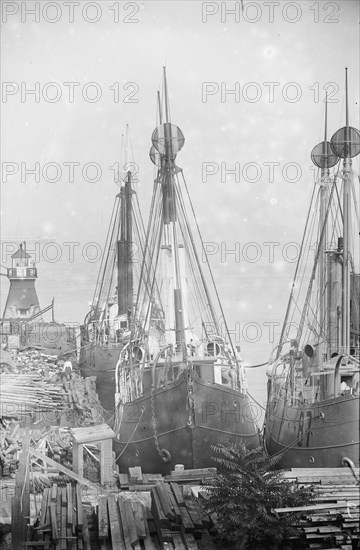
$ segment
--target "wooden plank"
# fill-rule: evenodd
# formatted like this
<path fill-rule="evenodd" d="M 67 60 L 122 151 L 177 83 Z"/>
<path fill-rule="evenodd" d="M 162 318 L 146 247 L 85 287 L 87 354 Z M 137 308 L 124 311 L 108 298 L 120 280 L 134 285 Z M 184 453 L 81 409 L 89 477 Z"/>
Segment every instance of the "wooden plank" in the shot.
<path fill-rule="evenodd" d="M 77 531 L 76 532 L 77 521 L 77 517 L 76 498 L 76 487 L 74 486 L 72 486 L 72 500 L 73 504 L 72 515 L 72 534 L 75 535 Z"/>
<path fill-rule="evenodd" d="M 123 550 L 127 550 L 123 540 L 122 531 L 117 503 L 116 503 L 113 495 L 108 495 L 107 500 L 108 510 L 110 527 L 112 544 L 112 549 Z"/>
<path fill-rule="evenodd" d="M 44 541 L 50 541 L 51 537 L 50 535 L 51 531 L 51 524 L 50 505 L 52 493 L 52 489 L 48 487 L 48 495 L 47 504 L 45 512 L 45 516 L 44 521 L 45 525 L 49 525 L 48 531 L 43 534 L 43 537 Z"/>
<path fill-rule="evenodd" d="M 187 507 L 179 507 L 180 513 L 181 513 L 182 529 L 185 533 L 192 532 L 196 529 L 195 528 L 190 516 L 186 508 Z"/>
<path fill-rule="evenodd" d="M 50 503 L 50 514 L 52 533 L 52 540 L 55 542 L 59 541 L 58 540 L 58 530 L 57 526 L 56 509 L 56 503 L 52 500 Z"/>
<path fill-rule="evenodd" d="M 355 485 L 328 485 L 324 483 L 323 483 L 318 487 L 314 487 L 313 491 L 314 493 L 315 494 L 322 493 L 325 491 L 333 493 L 358 493 L 359 491 L 359 487 Z"/>
<path fill-rule="evenodd" d="M 129 531 L 127 524 L 127 520 L 126 515 L 124 503 L 123 499 L 119 496 L 117 503 L 120 521 L 125 548 L 129 549 L 131 548 L 131 544 L 130 540 Z"/>
<path fill-rule="evenodd" d="M 77 526 L 76 529 L 78 534 L 82 534 L 83 528 L 83 513 L 82 498 L 82 494 L 80 485 L 76 485 L 75 491 L 76 493 L 76 510 L 77 514 L 76 519 Z"/>
<path fill-rule="evenodd" d="M 12 542 L 12 548 L 15 550 L 21 550 L 21 543 L 27 539 L 27 529 L 28 519 L 30 515 L 30 502 L 28 457 L 30 449 L 30 433 L 29 428 L 26 428 L 25 435 L 22 442 L 22 450 L 19 461 L 19 467 L 15 477 L 14 497 L 12 499 L 12 520 L 11 524 Z"/>
<path fill-rule="evenodd" d="M 169 474 L 173 477 L 190 476 L 194 475 L 195 476 L 199 476 L 209 475 L 213 476 L 217 472 L 216 468 L 201 468 L 197 469 L 172 470 Z"/>
<path fill-rule="evenodd" d="M 152 510 L 147 509 L 145 510 L 147 519 L 147 525 L 151 535 L 157 534 L 156 533 L 156 528 L 153 515 L 151 511 Z"/>
<path fill-rule="evenodd" d="M 304 512 L 312 510 L 322 510 L 348 508 L 348 501 L 340 501 L 333 504 L 330 503 L 326 504 L 315 504 L 311 505 L 288 508 L 277 508 L 274 510 L 278 513 L 283 513 L 300 512 L 304 511 Z"/>
<path fill-rule="evenodd" d="M 175 518 L 175 523 L 178 523 L 178 525 L 181 521 L 181 515 L 179 507 L 176 501 L 176 499 L 173 493 L 172 492 L 169 494 L 169 498 L 170 502 Z"/>
<path fill-rule="evenodd" d="M 298 475 L 302 474 L 307 475 L 310 473 L 315 475 L 322 474 L 329 476 L 343 475 L 343 473 L 347 474 L 352 475 L 352 470 L 347 467 L 334 467 L 332 468 L 325 467 L 321 468 L 291 468 L 289 471 Z M 360 468 L 356 467 L 354 470 L 357 477 L 360 473 Z"/>
<path fill-rule="evenodd" d="M 150 474 L 143 474 L 144 482 L 149 483 L 156 483 L 157 480 L 161 480 L 165 478 L 161 475 L 163 474 L 152 474 L 148 473 Z M 146 479 L 146 481 L 144 480 Z M 146 478 L 145 477 L 146 475 Z"/>
<path fill-rule="evenodd" d="M 45 521 L 48 503 L 49 488 L 45 488 L 42 497 L 41 507 L 40 514 L 39 525 L 41 526 L 45 525 Z"/>
<path fill-rule="evenodd" d="M 125 523 L 123 523 L 124 534 L 127 530 L 127 537 L 130 541 L 130 545 L 133 547 L 139 543 L 139 538 L 132 506 L 130 501 L 124 501 L 123 503 L 125 515 Z M 119 497 L 119 501 L 121 500 Z"/>
<path fill-rule="evenodd" d="M 342 495 L 336 495 L 332 494 L 334 495 L 321 495 L 316 498 L 316 501 L 320 503 L 320 502 L 324 502 L 326 501 L 331 502 L 335 502 L 339 500 L 343 500 L 345 499 L 352 502 L 359 502 L 360 498 L 358 495 L 351 494 L 349 495 L 346 494 Z"/>
<path fill-rule="evenodd" d="M 67 522 L 67 492 L 66 487 L 62 487 L 60 496 L 61 500 L 61 505 L 60 528 L 60 550 L 66 550 L 67 544 L 66 542 L 67 532 L 66 526 Z"/>
<path fill-rule="evenodd" d="M 98 539 L 104 539 L 108 538 L 109 530 L 108 512 L 107 503 L 107 497 L 102 496 L 99 500 L 98 511 Z"/>
<path fill-rule="evenodd" d="M 78 428 L 71 428 L 70 431 L 71 434 L 77 443 L 82 443 L 99 442 L 103 440 L 115 438 L 115 433 L 108 425 L 104 423 L 104 424 Z"/>
<path fill-rule="evenodd" d="M 321 483 L 323 484 L 325 482 L 330 485 L 348 484 L 349 486 L 353 486 L 354 484 L 354 478 L 346 477 L 340 477 L 338 478 L 320 478 L 322 479 Z"/>
<path fill-rule="evenodd" d="M 83 512 L 83 534 L 84 546 L 84 550 L 91 550 L 91 545 L 89 532 L 87 516 L 85 509 Z"/>
<path fill-rule="evenodd" d="M 180 486 L 175 483 L 171 482 L 170 485 L 170 486 L 175 497 L 177 503 L 179 507 L 181 506 L 185 506 L 185 502 Z"/>
<path fill-rule="evenodd" d="M 143 471 L 142 475 L 144 484 L 155 484 L 157 480 L 162 479 L 163 479 L 163 476 L 160 474 L 152 474 L 144 473 Z"/>
<path fill-rule="evenodd" d="M 156 550 L 156 548 L 151 537 L 149 529 L 147 522 L 146 521 L 145 527 L 146 533 L 146 537 L 143 541 L 143 544 L 145 548 L 145 550 Z"/>
<path fill-rule="evenodd" d="M 170 528 L 170 521 L 166 516 L 163 509 L 155 486 L 151 490 L 151 510 L 154 518 L 155 524 L 158 530 L 162 528 Z"/>
<path fill-rule="evenodd" d="M 192 522 L 193 522 L 195 529 L 203 529 L 203 523 L 199 515 L 197 510 L 190 499 L 186 500 L 186 508 L 188 512 Z"/>
<path fill-rule="evenodd" d="M 79 443 L 74 443 L 73 447 L 72 456 L 72 467 L 74 472 L 80 476 L 83 477 L 84 455 L 84 453 L 83 444 Z"/>
<path fill-rule="evenodd" d="M 325 514 L 314 514 L 308 515 L 308 516 L 307 520 L 313 523 L 323 523 L 336 522 L 338 517 L 338 511 L 336 510 L 332 513 L 330 513 L 326 514 L 326 510 L 325 509 Z"/>
<path fill-rule="evenodd" d="M 68 541 L 68 546 L 71 548 L 76 547 L 76 538 L 72 542 L 73 532 L 72 517 L 73 519 L 72 513 L 74 505 L 73 502 L 73 498 L 72 487 L 70 483 L 67 483 L 66 486 L 67 499 L 66 520 L 66 534 Z"/>
<path fill-rule="evenodd" d="M 80 484 L 90 487 L 94 489 L 101 494 L 108 494 L 111 492 L 95 484 L 72 471 L 53 460 L 48 457 L 35 449 L 30 449 L 30 454 L 44 461 L 49 465 L 61 472 L 65 474 L 75 480 Z"/>
<path fill-rule="evenodd" d="M 66 483 L 67 501 L 67 517 L 66 521 L 68 527 L 72 527 L 72 516 L 73 504 L 72 491 L 72 487 L 70 483 Z"/>
<path fill-rule="evenodd" d="M 172 510 L 169 498 L 165 485 L 164 481 L 158 481 L 155 487 L 156 490 L 166 517 L 171 521 L 175 521 L 175 516 L 173 510 Z"/>
<path fill-rule="evenodd" d="M 56 501 L 56 518 L 58 535 L 58 539 L 59 539 L 57 544 L 56 547 L 57 550 L 61 550 L 61 529 L 61 488 L 57 486 Z"/>
<path fill-rule="evenodd" d="M 101 485 L 110 484 L 112 481 L 113 468 L 112 467 L 112 440 L 104 440 L 106 441 L 101 441 L 100 445 L 101 449 L 100 458 L 100 481 Z"/>
<path fill-rule="evenodd" d="M 146 520 L 144 508 L 141 502 L 132 501 L 131 503 L 136 523 L 139 539 L 146 539 Z"/>

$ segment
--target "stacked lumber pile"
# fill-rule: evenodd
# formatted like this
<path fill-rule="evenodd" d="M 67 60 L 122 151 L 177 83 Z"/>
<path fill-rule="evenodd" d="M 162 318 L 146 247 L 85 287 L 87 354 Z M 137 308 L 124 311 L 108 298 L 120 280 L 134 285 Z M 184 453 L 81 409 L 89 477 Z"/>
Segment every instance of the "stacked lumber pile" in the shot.
<path fill-rule="evenodd" d="M 39 518 L 35 525 L 29 528 L 26 545 L 29 548 L 46 548 L 60 550 L 64 550 L 71 548 L 74 550 L 90 549 L 90 537 L 87 516 L 82 503 L 82 494 L 80 485 L 74 485 L 68 484 L 64 487 L 59 487 L 55 484 L 50 488 L 46 488 L 43 494 Z"/>
<path fill-rule="evenodd" d="M 101 550 L 144 550 L 156 550 L 160 548 L 165 548 L 169 550 L 196 550 L 200 548 L 213 549 L 211 537 L 209 531 L 213 525 L 211 519 L 203 510 L 198 500 L 193 497 L 190 486 L 181 486 L 173 482 L 169 483 L 159 480 L 151 489 L 151 509 L 147 509 L 139 500 L 128 500 L 124 494 L 115 495 L 111 494 L 100 498 L 97 512 L 98 524 L 97 537 L 101 545 Z"/>
<path fill-rule="evenodd" d="M 285 472 L 284 477 L 299 486 L 312 486 L 315 498 L 313 505 L 299 507 L 275 509 L 278 514 L 285 514 L 297 512 L 301 514 L 301 519 L 294 525 L 303 533 L 302 542 L 309 548 L 328 548 L 340 548 L 349 550 L 359 547 L 360 542 L 359 521 L 360 486 L 355 477 L 359 480 L 359 468 L 354 473 L 348 468 L 300 469 L 293 468 L 289 472 Z M 294 541 L 295 547 L 298 542 Z"/>
<path fill-rule="evenodd" d="M 95 377 L 84 379 L 73 371 L 69 378 L 62 373 L 63 361 L 59 361 L 57 357 L 45 355 L 33 349 L 29 349 L 14 356 L 12 363 L 1 363 L 0 372 L 1 381 L 0 388 L 0 418 L 14 418 L 23 421 L 43 422 L 51 424 L 59 423 L 61 418 L 64 425 L 78 425 L 94 423 L 102 420 L 102 409 L 96 393 Z"/>
<path fill-rule="evenodd" d="M 2 372 L 1 377 L 0 395 L 1 403 L 1 416 L 5 417 L 20 418 L 30 414 L 32 411 L 50 411 L 59 408 L 63 408 L 62 397 L 58 390 L 58 384 L 48 379 L 44 380 L 41 374 L 37 372 L 12 373 Z"/>
<path fill-rule="evenodd" d="M 0 364 L 0 477 L 14 476 L 24 435 L 24 424 L 31 424 L 34 428 L 31 433 L 33 446 L 40 449 L 46 448 L 47 454 L 55 460 L 71 464 L 71 438 L 64 428 L 62 435 L 57 428 L 61 426 L 87 426 L 103 422 L 103 411 L 96 392 L 95 377 L 84 379 L 74 371 L 67 378 L 62 371 L 62 362 L 55 356 L 48 356 L 32 349 L 12 355 L 11 361 L 8 359 Z M 49 426 L 55 427 L 49 431 Z"/>
<path fill-rule="evenodd" d="M 121 488 L 132 491 L 150 491 L 157 482 L 163 480 L 170 482 L 175 482 L 179 484 L 202 484 L 206 485 L 210 483 L 217 468 L 188 469 L 171 471 L 170 475 L 164 476 L 160 474 L 146 474 L 141 471 L 141 467 L 129 468 L 129 474 L 119 474 L 119 483 Z"/>

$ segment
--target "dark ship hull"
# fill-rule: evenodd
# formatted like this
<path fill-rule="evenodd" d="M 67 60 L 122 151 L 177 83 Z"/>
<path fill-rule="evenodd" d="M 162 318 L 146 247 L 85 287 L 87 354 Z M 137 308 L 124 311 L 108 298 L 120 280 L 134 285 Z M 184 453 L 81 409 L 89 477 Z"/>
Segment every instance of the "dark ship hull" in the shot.
<path fill-rule="evenodd" d="M 182 375 L 179 379 L 163 388 L 156 388 L 152 394 L 148 393 L 124 405 L 122 417 L 114 444 L 120 471 L 125 472 L 131 466 L 141 466 L 144 472 L 168 474 L 176 464 L 183 464 L 186 469 L 197 468 L 214 467 L 212 445 L 226 444 L 228 442 L 235 444 L 244 444 L 249 448 L 257 448 L 260 444 L 259 434 L 252 420 L 250 401 L 247 396 L 231 389 L 217 384 L 210 386 L 197 377 L 192 383 L 190 393 L 186 376 Z M 167 462 L 163 461 L 157 449 L 155 435 L 156 433 L 159 449 L 164 450 Z"/>
<path fill-rule="evenodd" d="M 281 465 L 286 468 L 290 467 L 303 468 L 342 467 L 344 458 L 349 458 L 358 468 L 360 451 L 359 438 L 359 396 L 345 395 L 317 403 L 306 404 L 296 407 L 285 405 L 283 401 L 274 400 L 269 404 L 265 422 L 265 433 L 264 437 L 266 449 L 270 455 L 281 453 L 282 457 Z"/>
<path fill-rule="evenodd" d="M 113 415 L 115 402 L 114 398 L 115 392 L 115 369 L 123 344 L 107 344 L 87 343 L 81 347 L 79 365 L 82 376 L 87 377 L 96 376 L 96 390 L 101 404 L 104 409 L 105 418 Z"/>

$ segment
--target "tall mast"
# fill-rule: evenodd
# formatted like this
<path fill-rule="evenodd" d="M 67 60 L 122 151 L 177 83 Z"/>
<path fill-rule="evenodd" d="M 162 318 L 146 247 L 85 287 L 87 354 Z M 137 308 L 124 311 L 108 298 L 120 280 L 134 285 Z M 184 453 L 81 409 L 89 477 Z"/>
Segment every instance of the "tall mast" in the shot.
<path fill-rule="evenodd" d="M 161 184 L 163 208 L 162 215 L 162 222 L 164 225 L 164 231 L 166 246 L 170 251 L 171 257 L 173 289 L 174 319 L 174 323 L 176 351 L 182 352 L 184 359 L 186 354 L 185 331 L 183 305 L 183 298 L 181 286 L 181 276 L 177 227 L 175 175 L 179 170 L 175 164 L 176 153 L 180 150 L 184 142 L 184 140 L 181 130 L 170 122 L 170 113 L 166 74 L 166 69 L 164 66 L 163 73 L 164 105 L 165 113 L 165 123 L 162 123 L 162 119 L 160 116 L 160 125 L 154 132 L 152 138 L 154 147 L 160 154 L 160 159 L 159 180 Z M 160 106 L 159 95 L 158 97 L 158 105 Z M 162 113 L 160 107 L 158 112 Z M 155 158 L 151 158 L 155 163 Z"/>
<path fill-rule="evenodd" d="M 166 123 L 170 122 L 169 110 L 168 93 L 167 86 L 166 71 L 166 67 L 163 67 L 163 71 L 164 87 L 165 107 L 165 111 Z"/>
<path fill-rule="evenodd" d="M 132 240 L 132 199 L 131 172 L 128 171 L 124 186 L 121 188 L 120 195 L 121 206 L 120 207 L 120 237 L 117 243 L 117 256 L 118 278 L 118 315 L 126 315 L 130 317 L 133 301 L 133 273 L 132 250 L 133 243 Z"/>
<path fill-rule="evenodd" d="M 328 265 L 327 267 L 326 254 L 328 239 L 328 230 L 327 226 L 330 177 L 329 179 L 330 168 L 334 166 L 338 161 L 338 157 L 332 153 L 330 144 L 327 140 L 327 93 L 325 99 L 325 113 L 324 136 L 324 141 L 315 146 L 311 153 L 311 157 L 314 164 L 321 170 L 320 177 L 320 199 L 319 222 L 319 237 L 318 260 L 319 270 L 318 274 L 319 282 L 319 323 L 321 340 L 326 339 L 327 343 L 327 356 L 331 356 L 332 321 L 331 316 L 332 310 L 330 302 L 331 300 L 331 266 L 332 258 L 328 257 Z"/>
<path fill-rule="evenodd" d="M 351 159 L 359 154 L 360 150 L 360 134 L 359 130 L 349 126 L 348 93 L 348 88 L 347 67 L 345 70 L 345 88 L 346 110 L 346 126 L 338 130 L 331 138 L 331 148 L 335 154 L 344 159 L 342 176 L 343 180 L 343 235 L 342 290 L 341 323 L 341 332 L 340 336 L 341 340 L 342 353 L 350 353 L 350 285 L 351 259 L 350 247 L 351 241 L 351 211 L 350 206 L 351 202 L 352 182 L 352 178 Z"/>
<path fill-rule="evenodd" d="M 166 124 L 164 125 L 166 150 L 166 169 L 169 180 L 169 201 L 170 199 L 172 217 L 169 225 L 173 264 L 174 296 L 175 326 L 175 330 L 176 346 L 177 350 L 182 352 L 184 359 L 186 354 L 185 333 L 183 309 L 183 301 L 181 285 L 180 263 L 179 256 L 179 245 L 177 235 L 176 218 L 177 220 L 176 209 L 175 186 L 174 175 L 175 177 L 175 168 L 173 146 L 172 126 L 169 119 L 169 105 L 166 74 L 165 66 L 163 70 L 165 103 L 165 114 Z"/>
<path fill-rule="evenodd" d="M 349 126 L 348 97 L 348 88 L 347 67 L 345 73 L 346 124 L 346 126 L 338 130 L 331 138 L 331 147 L 334 153 L 344 159 L 342 176 L 343 182 L 343 240 L 342 263 L 342 282 L 341 305 L 341 320 L 340 343 L 342 353 L 348 354 L 350 351 L 350 282 L 351 260 L 350 248 L 351 240 L 351 208 L 350 210 L 351 199 L 352 179 L 351 158 L 359 154 L 360 150 L 360 134 L 358 130 Z"/>
<path fill-rule="evenodd" d="M 323 148 L 323 155 L 324 161 L 321 167 L 321 179 L 320 202 L 320 225 L 322 236 L 320 244 L 319 267 L 319 293 L 320 305 L 319 309 L 320 319 L 320 327 L 325 327 L 325 291 L 326 287 L 325 278 L 326 263 L 325 259 L 325 255 L 327 247 L 328 238 L 327 223 L 325 226 L 325 220 L 328 203 L 329 169 L 328 154 L 330 147 L 330 145 L 327 140 L 327 94 L 326 92 L 325 103 L 325 122 Z"/>
<path fill-rule="evenodd" d="M 158 108 L 159 124 L 162 124 L 162 108 L 160 96 L 160 92 L 158 90 L 157 95 L 157 102 Z"/>
<path fill-rule="evenodd" d="M 350 138 L 348 107 L 348 90 L 347 67 L 345 73 L 346 112 L 345 143 L 344 173 L 343 212 L 343 265 L 342 272 L 343 276 L 342 293 L 342 345 L 344 353 L 348 354 L 350 345 L 350 256 L 349 252 L 350 246 L 350 232 L 351 222 L 350 218 L 351 214 L 350 208 L 351 188 L 351 163 L 349 142 Z"/>

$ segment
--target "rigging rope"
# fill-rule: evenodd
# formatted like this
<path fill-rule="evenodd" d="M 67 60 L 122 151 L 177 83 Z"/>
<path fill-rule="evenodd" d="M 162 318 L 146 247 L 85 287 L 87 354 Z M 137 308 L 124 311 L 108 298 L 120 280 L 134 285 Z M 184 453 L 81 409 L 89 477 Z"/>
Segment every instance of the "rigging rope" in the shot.
<path fill-rule="evenodd" d="M 288 318 L 290 313 L 290 309 L 293 298 L 300 263 L 298 260 L 294 275 L 291 290 L 286 312 L 284 321 L 280 337 L 280 345 L 279 343 L 276 359 L 278 359 L 281 353 L 282 343 L 284 339 Z M 310 208 L 309 210 L 305 225 L 305 229 L 303 235 L 299 253 L 299 260 L 301 256 L 304 245 L 307 228 L 309 222 L 310 214 Z M 314 186 L 311 198 L 311 203 L 312 203 L 316 187 L 315 183 Z"/>

